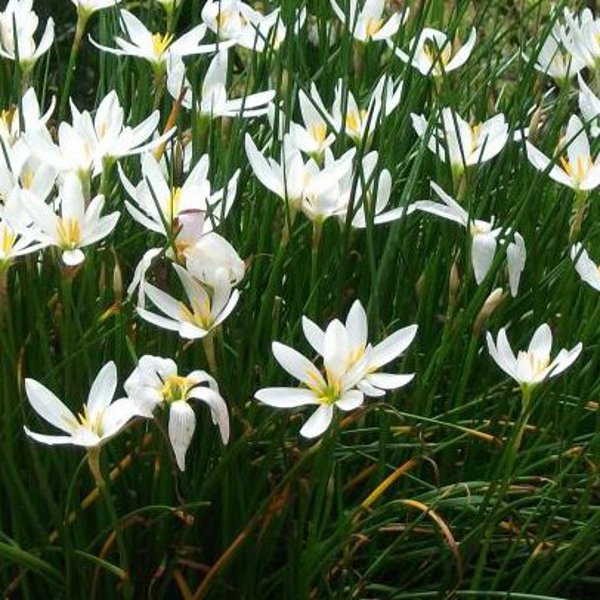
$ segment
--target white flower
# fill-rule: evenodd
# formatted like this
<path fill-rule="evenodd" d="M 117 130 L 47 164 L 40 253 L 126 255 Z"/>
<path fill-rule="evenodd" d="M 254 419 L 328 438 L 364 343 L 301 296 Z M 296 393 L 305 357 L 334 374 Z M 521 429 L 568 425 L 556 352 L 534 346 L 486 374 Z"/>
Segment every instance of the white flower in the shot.
<path fill-rule="evenodd" d="M 403 83 L 399 81 L 395 81 L 390 77 L 384 75 L 378 81 L 371 95 L 366 109 L 360 109 L 352 93 L 347 90 L 345 115 L 341 115 L 344 104 L 344 82 L 340 78 L 336 87 L 334 101 L 332 108 L 332 123 L 338 131 L 343 130 L 355 143 L 360 144 L 364 138 L 370 139 L 380 124 L 380 119 L 389 115 L 399 104 L 401 98 Z"/>
<path fill-rule="evenodd" d="M 366 0 L 362 9 L 358 10 L 358 0 L 349 0 L 349 10 L 347 16 L 335 0 L 330 0 L 332 8 L 336 15 L 346 26 L 356 40 L 366 43 L 371 40 L 375 41 L 388 40 L 396 34 L 408 17 L 409 12 L 408 8 L 402 12 L 394 12 L 387 22 L 384 16 L 385 0 Z"/>
<path fill-rule="evenodd" d="M 476 30 L 472 29 L 465 44 L 457 50 L 453 49 L 452 40 L 444 33 L 438 30 L 426 27 L 418 35 L 410 41 L 408 51 L 404 52 L 399 48 L 394 48 L 394 52 L 402 61 L 411 65 L 424 75 L 430 75 L 438 77 L 457 69 L 466 63 L 472 51 L 476 41 Z M 392 42 L 388 40 L 388 45 L 393 46 Z"/>
<path fill-rule="evenodd" d="M 42 114 L 37 96 L 34 88 L 29 88 L 22 97 L 19 106 L 8 110 L 0 111 L 0 138 L 7 149 L 13 147 L 20 140 L 22 140 L 24 133 L 31 134 L 37 131 L 46 129 L 46 124 L 50 118 L 55 108 L 55 98 L 53 97 L 49 108 L 44 115 Z M 0 152 L 0 161 L 5 162 L 4 152 Z"/>
<path fill-rule="evenodd" d="M 353 203 L 354 214 L 351 221 L 353 227 L 362 229 L 366 228 L 371 215 L 373 215 L 373 224 L 375 225 L 387 223 L 401 218 L 414 211 L 414 204 L 385 211 L 389 203 L 392 189 L 392 180 L 390 172 L 386 169 L 382 170 L 376 181 L 374 174 L 378 159 L 378 153 L 374 151 L 364 156 L 361 163 L 362 171 L 358 174 L 348 171 L 341 183 L 339 193 L 342 200 L 341 205 L 345 207 L 345 212 L 338 215 L 341 221 L 345 223 L 348 207 Z M 357 200 L 352 203 L 352 191 Z M 376 189 L 376 198 L 373 198 Z"/>
<path fill-rule="evenodd" d="M 462 207 L 432 180 L 431 187 L 440 198 L 443 203 L 432 201 L 418 201 L 413 204 L 415 208 L 457 223 L 467 229 L 470 233 L 472 242 L 471 251 L 471 259 L 474 273 L 477 284 L 481 284 L 492 266 L 496 252 L 499 236 L 502 230 L 501 226 L 494 229 L 494 219 L 489 222 L 470 218 L 466 210 Z M 507 250 L 507 257 L 509 278 L 512 296 L 517 295 L 520 276 L 524 268 L 526 254 L 524 241 L 521 235 L 515 232 L 513 241 L 509 243 Z M 511 232 L 507 230 L 507 237 Z"/>
<path fill-rule="evenodd" d="M 269 110 L 268 105 L 276 95 L 274 90 L 250 94 L 240 98 L 229 100 L 226 88 L 226 81 L 228 69 L 228 49 L 219 51 L 211 61 L 202 84 L 201 94 L 198 100 L 198 111 L 205 118 L 232 117 L 254 117 L 266 114 Z M 189 109 L 193 108 L 193 96 L 190 84 L 185 75 L 185 65 L 179 57 L 174 57 L 169 66 L 167 83 L 169 91 L 175 99 L 179 98 L 182 88 L 186 90 L 183 96 L 182 105 Z"/>
<path fill-rule="evenodd" d="M 345 350 L 345 361 L 346 369 L 354 374 L 358 373 L 356 387 L 369 397 L 382 397 L 387 390 L 397 389 L 406 385 L 414 378 L 414 374 L 400 374 L 380 373 L 378 370 L 398 357 L 406 350 L 413 341 L 418 329 L 417 325 L 412 325 L 399 329 L 374 346 L 368 342 L 368 324 L 366 312 L 358 299 L 353 304 L 348 314 L 345 324 L 345 335 L 342 339 Z M 303 317 L 302 322 L 303 331 L 307 340 L 318 353 L 324 356 L 326 339 L 326 333 L 307 317 Z"/>
<path fill-rule="evenodd" d="M 54 22 L 51 17 L 47 20 L 45 30 L 37 46 L 33 36 L 37 29 L 39 20 L 37 14 L 32 10 L 33 0 L 9 0 L 5 10 L 0 13 L 0 56 L 13 61 L 18 60 L 22 69 L 26 72 L 32 69 L 39 58 L 49 50 L 54 40 Z M 16 32 L 14 28 L 16 24 Z"/>
<path fill-rule="evenodd" d="M 141 356 L 137 366 L 124 384 L 126 393 L 141 415 L 151 419 L 156 408 L 166 406 L 169 410 L 168 433 L 178 466 L 181 471 L 185 471 L 185 457 L 195 430 L 196 420 L 194 412 L 189 403 L 192 400 L 200 400 L 209 406 L 213 423 L 218 425 L 223 443 L 227 444 L 230 433 L 229 416 L 227 406 L 220 394 L 218 386 L 214 378 L 204 371 L 196 370 L 185 376 L 178 375 L 177 366 L 173 360 L 149 355 Z"/>
<path fill-rule="evenodd" d="M 45 244 L 58 247 L 62 252 L 62 261 L 69 266 L 75 266 L 84 261 L 85 257 L 82 248 L 95 243 L 103 239 L 112 232 L 119 218 L 119 212 L 114 212 L 105 216 L 100 216 L 105 202 L 103 195 L 99 195 L 92 199 L 86 208 L 80 180 L 74 175 L 67 175 L 61 188 L 59 197 L 60 207 L 60 217 L 50 207 L 38 198 L 32 195 L 27 199 L 26 208 L 34 225 L 30 234 L 38 241 Z"/>
<path fill-rule="evenodd" d="M 508 127 L 504 115 L 500 113 L 480 124 L 470 125 L 458 114 L 450 108 L 442 108 L 441 116 L 426 141 L 429 149 L 436 154 L 441 160 L 450 164 L 453 171 L 460 173 L 467 167 L 479 164 L 490 160 L 500 152 L 508 141 Z M 411 114 L 414 129 L 420 138 L 425 139 L 428 133 L 428 125 L 426 119 L 421 115 Z"/>
<path fill-rule="evenodd" d="M 208 0 L 203 7 L 201 14 L 201 18 L 208 28 L 216 34 L 220 40 L 259 52 L 267 48 L 273 27 L 278 24 L 273 46 L 275 50 L 286 34 L 285 26 L 281 23 L 280 8 L 265 16 L 252 8 L 247 4 L 239 0 Z M 298 18 L 302 19 L 302 10 Z M 300 25 L 295 25 L 299 30 Z"/>
<path fill-rule="evenodd" d="M 600 97 L 599 99 L 586 84 L 582 77 L 578 74 L 579 92 L 578 99 L 579 107 L 585 123 L 590 125 L 591 134 L 594 138 L 600 136 Z"/>
<path fill-rule="evenodd" d="M 127 10 L 120 10 L 120 20 L 123 29 L 123 33 L 127 35 L 129 41 L 119 36 L 115 36 L 114 40 L 118 48 L 112 48 L 99 44 L 90 38 L 91 42 L 99 49 L 119 56 L 132 56 L 141 58 L 150 62 L 156 70 L 162 71 L 172 54 L 180 57 L 214 52 L 217 48 L 216 44 L 201 45 L 200 42 L 206 34 L 207 28 L 202 24 L 195 27 L 175 41 L 174 34 L 167 33 L 163 34 L 150 32 L 140 20 Z"/>
<path fill-rule="evenodd" d="M 286 371 L 303 384 L 301 388 L 287 387 L 264 388 L 255 393 L 256 399 L 267 405 L 280 408 L 293 408 L 312 404 L 318 407 L 300 430 L 301 435 L 308 438 L 318 437 L 328 428 L 333 418 L 335 407 L 345 412 L 362 406 L 365 396 L 383 396 L 386 390 L 402 387 L 412 380 L 413 375 L 398 375 L 375 372 L 381 367 L 391 361 L 404 351 L 412 341 L 416 332 L 416 325 L 399 330 L 374 347 L 367 343 L 368 334 L 366 316 L 360 302 L 355 302 L 349 314 L 345 325 L 336 319 L 323 331 L 310 320 L 303 318 L 303 326 L 306 337 L 316 351 L 323 356 L 324 374 L 309 360 L 291 347 L 274 341 L 272 348 L 275 358 Z"/>
<path fill-rule="evenodd" d="M 83 14 L 85 19 L 87 18 L 97 11 L 116 6 L 122 1 L 120 0 L 71 0 L 77 9 L 78 14 Z"/>
<path fill-rule="evenodd" d="M 332 202 L 332 207 L 337 210 L 340 198 L 337 194 L 340 182 L 350 170 L 355 152 L 349 151 L 336 161 L 330 161 L 321 169 L 316 161 L 312 157 L 305 162 L 300 151 L 293 143 L 290 135 L 284 136 L 280 163 L 271 158 L 267 158 L 259 152 L 250 135 L 246 133 L 245 144 L 246 153 L 255 175 L 264 186 L 289 204 L 294 211 L 304 207 L 310 215 L 311 203 L 315 208 L 322 203 L 320 197 Z"/>
<path fill-rule="evenodd" d="M 6 269 L 17 258 L 37 251 L 47 245 L 43 242 L 37 241 L 27 228 L 22 228 L 23 217 L 21 213 L 23 212 L 19 198 L 13 197 L 8 199 L 5 205 L 0 205 L 0 272 Z"/>
<path fill-rule="evenodd" d="M 591 155 L 588 137 L 580 118 L 572 114 L 568 124 L 564 141 L 557 149 L 557 153 L 562 152 L 562 148 L 567 144 L 566 157 L 560 157 L 560 166 L 546 156 L 528 141 L 526 143 L 526 149 L 528 158 L 534 167 L 543 172 L 547 171 L 550 178 L 559 183 L 573 189 L 578 192 L 587 192 L 600 185 L 600 155 L 594 160 Z"/>
<path fill-rule="evenodd" d="M 534 69 L 551 77 L 559 84 L 567 81 L 576 75 L 584 68 L 585 64 L 578 55 L 574 55 L 567 51 L 564 46 L 557 38 L 554 30 L 545 40 L 538 54 Z M 526 61 L 530 59 L 525 56 Z"/>
<path fill-rule="evenodd" d="M 594 71 L 600 62 L 600 21 L 594 17 L 590 9 L 583 10 L 579 15 L 575 16 L 569 9 L 565 8 L 563 12 L 565 24 L 557 23 L 553 29 L 553 35 L 559 39 L 567 52 L 566 60 L 570 59 L 579 72 L 584 66 Z"/>
<path fill-rule="evenodd" d="M 323 154 L 324 150 L 330 146 L 336 139 L 335 133 L 328 131 L 333 119 L 325 107 L 314 82 L 310 86 L 310 96 L 302 90 L 299 91 L 298 96 L 303 125 L 293 122 L 289 122 L 289 134 L 292 144 L 303 152 L 319 157 Z M 279 117 L 278 130 L 282 135 L 285 130 L 286 118 L 284 112 L 279 109 Z M 274 128 L 276 111 L 272 104 L 271 109 L 268 113 L 272 128 Z"/>
<path fill-rule="evenodd" d="M 571 249 L 570 255 L 575 264 L 575 268 L 581 279 L 597 291 L 600 291 L 600 268 L 590 257 L 588 253 L 583 247 L 581 243 L 576 243 Z"/>
<path fill-rule="evenodd" d="M 29 402 L 35 411 L 46 421 L 62 431 L 64 435 L 48 435 L 33 432 L 26 427 L 24 428 L 27 435 L 39 442 L 52 445 L 59 444 L 73 444 L 90 449 L 99 447 L 120 432 L 127 423 L 140 413 L 132 401 L 124 397 L 113 402 L 117 381 L 116 365 L 111 361 L 102 368 L 94 381 L 82 410 L 77 416 L 48 389 L 34 379 L 25 379 L 25 389 Z"/>
<path fill-rule="evenodd" d="M 141 282 L 144 292 L 152 302 L 165 316 L 161 316 L 138 305 L 137 312 L 142 318 L 155 325 L 176 332 L 184 339 L 199 339 L 204 337 L 212 330 L 221 324 L 233 310 L 239 298 L 239 291 L 231 289 L 230 285 L 218 285 L 212 290 L 212 295 L 185 269 L 179 265 L 173 264 L 187 296 L 187 304 L 177 300 L 154 286 L 146 282 Z"/>
<path fill-rule="evenodd" d="M 550 353 L 552 345 L 552 334 L 548 324 L 542 324 L 535 332 L 527 351 L 519 351 L 516 358 L 508 341 L 505 328 L 500 329 L 495 344 L 491 333 L 487 332 L 487 343 L 490 354 L 501 369 L 523 387 L 530 387 L 536 385 L 546 379 L 557 376 L 569 367 L 578 357 L 582 349 L 582 344 L 578 343 L 574 348 L 568 351 L 562 348 L 553 361 L 550 360 Z"/>

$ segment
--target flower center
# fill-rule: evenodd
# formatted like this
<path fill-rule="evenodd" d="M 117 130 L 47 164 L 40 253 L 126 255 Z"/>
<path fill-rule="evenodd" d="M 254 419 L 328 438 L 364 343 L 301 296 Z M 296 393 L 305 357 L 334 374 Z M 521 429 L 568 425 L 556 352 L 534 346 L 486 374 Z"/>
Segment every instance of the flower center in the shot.
<path fill-rule="evenodd" d="M 346 129 L 352 133 L 356 134 L 360 133 L 361 126 L 366 116 L 366 110 L 362 109 L 360 112 L 356 111 L 352 111 L 347 114 L 346 119 Z"/>
<path fill-rule="evenodd" d="M 153 45 L 153 49 L 154 53 L 157 58 L 161 58 L 164 53 L 172 42 L 174 38 L 174 34 L 170 33 L 162 34 L 157 33 L 152 36 Z"/>
<path fill-rule="evenodd" d="M 77 423 L 80 428 L 90 431 L 94 433 L 100 437 L 102 437 L 103 433 L 102 426 L 102 421 L 103 411 L 101 411 L 97 414 L 96 414 L 94 420 L 89 413 L 87 405 L 84 404 L 83 411 L 77 414 Z"/>
<path fill-rule="evenodd" d="M 161 389 L 161 393 L 165 402 L 170 403 L 185 400 L 190 387 L 190 382 L 188 378 L 176 375 L 171 375 L 165 380 Z"/>
<path fill-rule="evenodd" d="M 561 157 L 561 164 L 565 172 L 573 179 L 580 184 L 585 179 L 593 165 L 593 162 L 590 156 L 585 157 L 580 155 L 577 158 L 574 166 L 567 157 Z"/>
<path fill-rule="evenodd" d="M 428 60 L 436 70 L 442 70 L 450 62 L 452 55 L 451 45 L 448 43 L 444 43 L 442 48 L 433 40 L 426 40 L 423 47 L 423 51 Z"/>
<path fill-rule="evenodd" d="M 308 129 L 309 133 L 318 143 L 322 143 L 325 141 L 327 133 L 327 125 L 323 122 L 319 123 L 314 123 L 310 125 Z"/>
<path fill-rule="evenodd" d="M 381 28 L 383 24 L 383 19 L 378 19 L 370 18 L 367 22 L 366 26 L 366 30 L 367 36 L 371 37 L 378 32 Z"/>
<path fill-rule="evenodd" d="M 326 370 L 326 378 L 324 383 L 318 372 L 309 371 L 307 374 L 312 383 L 307 384 L 310 389 L 317 394 L 317 400 L 320 404 L 329 405 L 333 405 L 340 398 L 342 391 L 341 381 L 333 374 L 328 370 Z"/>
<path fill-rule="evenodd" d="M 207 295 L 202 302 L 197 298 L 192 299 L 192 311 L 182 303 L 180 303 L 180 313 L 182 318 L 186 321 L 206 330 L 210 329 L 214 320 L 211 312 L 211 302 L 209 296 Z"/>
<path fill-rule="evenodd" d="M 78 220 L 73 218 L 58 218 L 57 231 L 61 247 L 68 249 L 74 249 L 81 243 L 81 228 Z"/>
<path fill-rule="evenodd" d="M 1 254 L 3 258 L 8 257 L 16 239 L 16 235 L 10 227 L 6 225 L 4 225 L 1 232 L 0 243 Z"/>

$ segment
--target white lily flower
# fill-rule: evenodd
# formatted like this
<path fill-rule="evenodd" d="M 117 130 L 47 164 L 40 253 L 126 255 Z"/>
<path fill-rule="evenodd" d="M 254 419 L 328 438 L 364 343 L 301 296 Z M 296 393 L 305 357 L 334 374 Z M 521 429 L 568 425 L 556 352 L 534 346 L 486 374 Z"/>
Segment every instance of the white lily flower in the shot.
<path fill-rule="evenodd" d="M 293 142 L 290 135 L 284 136 L 282 147 L 282 157 L 279 163 L 271 158 L 267 158 L 259 152 L 250 135 L 246 133 L 245 144 L 246 153 L 255 175 L 264 186 L 285 201 L 289 202 L 290 206 L 293 210 L 298 210 L 304 206 L 310 215 L 311 204 L 320 205 L 322 195 L 326 201 L 325 205 L 332 201 L 334 209 L 339 203 L 339 197 L 332 194 L 350 169 L 355 151 L 349 151 L 336 161 L 329 160 L 322 170 L 312 157 L 305 162 L 300 151 Z M 315 215 L 320 211 L 314 209 Z"/>
<path fill-rule="evenodd" d="M 394 81 L 391 77 L 384 75 L 378 81 L 371 95 L 366 109 L 360 109 L 352 93 L 347 90 L 346 110 L 342 116 L 342 106 L 344 106 L 344 82 L 340 78 L 336 87 L 334 100 L 332 108 L 332 123 L 338 131 L 343 130 L 356 144 L 360 144 L 365 137 L 370 139 L 379 125 L 382 118 L 390 115 L 398 106 L 401 98 L 403 83 L 398 80 Z"/>
<path fill-rule="evenodd" d="M 590 257 L 588 252 L 583 247 L 581 243 L 577 243 L 571 248 L 570 255 L 575 264 L 575 269 L 582 280 L 597 291 L 600 291 L 600 268 Z"/>
<path fill-rule="evenodd" d="M 372 40 L 377 41 L 388 40 L 395 35 L 406 21 L 410 13 L 408 8 L 402 12 L 395 12 L 386 20 L 384 15 L 385 7 L 385 0 L 366 0 L 361 11 L 358 6 L 358 0 L 349 0 L 347 15 L 335 0 L 330 0 L 333 11 L 340 20 L 349 30 L 352 36 L 359 42 L 366 43 Z"/>
<path fill-rule="evenodd" d="M 560 158 L 560 166 L 556 164 L 528 141 L 526 143 L 527 156 L 532 165 L 540 171 L 544 172 L 548 171 L 549 178 L 578 192 L 588 192 L 600 185 L 600 155 L 594 159 L 591 154 L 589 140 L 583 124 L 577 116 L 571 115 L 563 141 L 568 145 L 566 149 L 566 156 Z M 559 144 L 557 151 L 561 153 L 563 144 Z"/>
<path fill-rule="evenodd" d="M 35 380 L 25 379 L 25 389 L 29 402 L 35 411 L 46 421 L 62 431 L 63 435 L 49 435 L 32 432 L 28 427 L 24 428 L 28 436 L 39 442 L 50 445 L 71 444 L 91 449 L 99 448 L 122 430 L 131 419 L 139 414 L 135 404 L 126 397 L 113 401 L 117 385 L 117 370 L 114 362 L 110 361 L 100 370 L 91 387 L 87 401 L 77 416 L 47 388 Z"/>
<path fill-rule="evenodd" d="M 113 48 L 102 45 L 90 38 L 91 43 L 101 50 L 120 56 L 132 56 L 144 59 L 151 63 L 155 70 L 162 71 L 168 63 L 170 57 L 174 55 L 181 57 L 215 52 L 218 47 L 214 44 L 201 45 L 200 43 L 207 31 L 206 25 L 202 24 L 195 27 L 175 41 L 174 34 L 168 33 L 163 34 L 150 32 L 140 20 L 127 10 L 120 10 L 121 24 L 123 33 L 128 37 L 129 41 L 119 36 L 115 36 L 114 40 L 118 48 Z"/>
<path fill-rule="evenodd" d="M 60 217 L 51 208 L 37 197 L 30 195 L 25 206 L 34 225 L 31 235 L 38 241 L 47 245 L 58 247 L 62 252 L 62 259 L 65 265 L 75 266 L 83 262 L 85 258 L 82 248 L 100 241 L 110 234 L 115 227 L 119 217 L 119 212 L 114 212 L 105 216 L 100 216 L 105 203 L 104 196 L 99 195 L 92 199 L 87 208 L 84 197 L 80 180 L 74 175 L 70 174 L 66 176 L 60 191 L 59 199 L 60 205 Z"/>
<path fill-rule="evenodd" d="M 23 217 L 22 210 L 19 199 L 13 197 L 8 199 L 5 205 L 0 205 L 0 273 L 6 270 L 14 260 L 20 257 L 37 251 L 45 247 L 46 243 L 36 240 L 27 228 L 22 226 Z"/>
<path fill-rule="evenodd" d="M 471 259 L 475 278 L 478 285 L 483 282 L 493 263 L 502 227 L 494 227 L 494 219 L 488 222 L 483 220 L 471 219 L 467 211 L 445 192 L 442 188 L 432 181 L 431 187 L 443 202 L 427 201 L 418 201 L 413 204 L 415 209 L 424 211 L 454 222 L 464 227 L 469 231 L 472 243 L 471 250 Z M 507 250 L 507 259 L 511 294 L 516 297 L 521 273 L 524 268 L 526 254 L 524 241 L 521 235 L 515 232 L 513 241 L 509 243 Z"/>
<path fill-rule="evenodd" d="M 558 35 L 554 30 L 545 40 L 538 54 L 534 67 L 536 70 L 554 79 L 560 86 L 571 79 L 581 71 L 585 67 L 585 63 L 578 54 L 571 54 L 557 38 Z M 528 56 L 523 57 L 529 61 Z"/>
<path fill-rule="evenodd" d="M 402 354 L 413 341 L 418 329 L 417 325 L 411 325 L 398 330 L 373 347 L 368 341 L 368 326 L 367 315 L 360 301 L 356 300 L 349 311 L 345 324 L 346 336 L 343 340 L 345 344 L 345 357 L 344 362 L 346 370 L 359 378 L 355 386 L 368 397 L 380 397 L 385 395 L 386 391 L 400 388 L 408 384 L 414 378 L 414 374 L 394 374 L 378 372 L 380 368 L 394 360 Z M 324 356 L 326 340 L 326 333 L 307 317 L 303 317 L 302 322 L 303 331 L 307 340 L 318 353 Z"/>
<path fill-rule="evenodd" d="M 54 40 L 54 21 L 51 17 L 47 20 L 45 29 L 38 45 L 35 44 L 34 35 L 37 29 L 39 20 L 37 14 L 32 10 L 33 0 L 9 0 L 5 10 L 0 13 L 0 56 L 13 61 L 18 60 L 23 71 L 27 72 L 31 70 L 39 58 L 49 50 Z"/>
<path fill-rule="evenodd" d="M 310 97 L 303 90 L 299 90 L 298 97 L 303 125 L 293 122 L 289 122 L 289 131 L 290 141 L 299 149 L 307 154 L 320 157 L 326 149 L 336 140 L 335 132 L 328 132 L 330 125 L 335 121 L 325 107 L 314 82 L 310 86 Z M 282 137 L 285 130 L 286 118 L 284 112 L 279 109 L 279 117 L 278 130 Z M 271 105 L 268 115 L 271 123 L 271 127 L 274 128 L 276 111 L 274 105 Z"/>
<path fill-rule="evenodd" d="M 409 43 L 408 51 L 405 52 L 399 48 L 394 48 L 394 52 L 403 62 L 410 64 L 422 74 L 438 77 L 457 69 L 465 64 L 470 57 L 476 41 L 476 30 L 472 29 L 465 44 L 458 49 L 453 48 L 452 40 L 444 33 L 436 29 L 426 27 L 414 38 Z M 388 46 L 393 47 L 393 42 L 388 40 Z"/>
<path fill-rule="evenodd" d="M 587 67 L 594 72 L 600 63 L 600 21 L 595 19 L 591 9 L 585 9 L 578 15 L 574 15 L 569 9 L 565 8 L 563 13 L 565 25 L 556 24 L 552 32 L 561 42 L 571 60 L 580 68 Z"/>
<path fill-rule="evenodd" d="M 218 51 L 210 63 L 203 82 L 197 109 L 201 116 L 207 118 L 230 117 L 254 117 L 266 114 L 270 110 L 268 106 L 275 96 L 274 90 L 249 94 L 243 97 L 229 100 L 226 85 L 226 81 L 228 69 L 228 49 Z M 180 97 L 182 89 L 186 90 L 183 96 L 182 105 L 189 109 L 193 109 L 193 96 L 190 84 L 185 75 L 185 65 L 179 57 L 174 57 L 169 66 L 167 84 L 169 92 L 176 99 Z"/>
<path fill-rule="evenodd" d="M 301 428 L 300 433 L 303 437 L 312 438 L 320 436 L 330 425 L 334 415 L 334 407 L 344 411 L 354 410 L 362 405 L 364 400 L 363 392 L 355 388 L 362 375 L 360 369 L 346 370 L 347 331 L 340 321 L 334 320 L 328 327 L 325 334 L 324 349 L 324 376 L 312 362 L 291 347 L 273 341 L 272 348 L 273 354 L 280 365 L 290 374 L 306 386 L 301 388 L 285 387 L 264 388 L 255 392 L 255 398 L 266 405 L 279 408 L 294 408 L 307 405 L 314 405 L 318 407 Z"/>
<path fill-rule="evenodd" d="M 196 425 L 195 411 L 190 407 L 190 400 L 200 400 L 209 407 L 213 423 L 218 425 L 223 444 L 228 444 L 230 434 L 229 415 L 227 406 L 220 394 L 216 380 L 203 370 L 196 370 L 185 376 L 178 375 L 177 365 L 173 360 L 149 355 L 141 356 L 137 366 L 124 384 L 126 393 L 141 415 L 152 419 L 154 410 L 161 407 L 168 407 L 169 415 L 168 434 L 179 469 L 184 472 L 186 454 L 192 439 Z"/>
<path fill-rule="evenodd" d="M 287 36 L 288 27 L 284 22 L 281 16 L 281 9 L 278 7 L 259 21 L 257 29 L 258 33 L 252 43 L 256 45 L 252 47 L 258 52 L 262 52 L 267 48 L 277 51 Z M 293 35 L 297 37 L 306 20 L 307 14 L 306 6 L 296 11 L 292 26 L 293 31 Z"/>
<path fill-rule="evenodd" d="M 373 214 L 373 224 L 376 225 L 391 222 L 409 214 L 415 210 L 414 204 L 385 211 L 389 203 L 392 189 L 392 181 L 391 174 L 387 169 L 383 169 L 375 182 L 374 173 L 378 160 L 378 153 L 374 150 L 363 157 L 361 165 L 362 171 L 358 176 L 350 170 L 341 182 L 339 196 L 343 199 L 341 203 L 345 212 L 338 215 L 341 221 L 345 223 L 348 207 L 352 203 L 354 212 L 351 223 L 354 228 L 365 229 L 371 214 Z M 356 201 L 352 202 L 352 193 L 354 188 Z M 374 190 L 376 186 L 376 199 Z"/>
<path fill-rule="evenodd" d="M 38 131 L 42 130 L 46 130 L 46 124 L 50 118 L 55 108 L 55 98 L 53 97 L 49 108 L 46 113 L 42 114 L 37 96 L 34 88 L 29 88 L 21 98 L 20 105 L 8 110 L 0 111 L 0 137 L 4 146 L 7 151 L 13 148 L 18 142 L 22 141 L 24 134 L 33 134 Z M 0 162 L 5 163 L 5 159 L 4 152 L 0 150 Z M 21 120 L 23 127 L 21 130 Z"/>
<path fill-rule="evenodd" d="M 154 286 L 146 282 L 142 282 L 144 292 L 152 302 L 165 316 L 159 315 L 138 305 L 137 312 L 142 318 L 156 326 L 177 332 L 183 339 L 199 339 L 204 337 L 212 330 L 220 325 L 232 312 L 239 299 L 239 291 L 231 289 L 230 285 L 217 285 L 213 290 L 212 295 L 185 269 L 179 265 L 173 264 L 187 296 L 187 304 L 177 300 Z"/>
<path fill-rule="evenodd" d="M 88 18 L 97 11 L 116 6 L 122 1 L 120 0 L 71 0 L 77 9 L 78 14 L 82 14 L 84 18 Z"/>
<path fill-rule="evenodd" d="M 235 44 L 250 50 L 261 52 L 272 45 L 268 43 L 272 36 L 272 29 L 277 25 L 275 36 L 272 46 L 276 49 L 285 37 L 286 33 L 285 25 L 281 23 L 280 8 L 276 9 L 267 15 L 263 15 L 240 0 L 208 0 L 203 7 L 201 14 L 201 18 L 208 28 L 217 35 L 222 42 Z M 301 25 L 302 11 L 300 11 L 295 27 L 299 29 Z"/>
<path fill-rule="evenodd" d="M 462 173 L 465 168 L 486 162 L 498 155 L 508 141 L 508 125 L 503 114 L 500 113 L 480 124 L 470 125 L 457 113 L 450 108 L 442 108 L 441 115 L 427 140 L 427 147 L 443 161 L 450 164 L 453 172 Z M 425 139 L 428 132 L 428 123 L 423 115 L 417 115 L 413 113 L 411 117 L 415 131 L 420 138 Z"/>
<path fill-rule="evenodd" d="M 582 77 L 578 74 L 579 91 L 578 100 L 579 108 L 585 123 L 590 125 L 591 134 L 594 138 L 600 136 L 600 100 L 586 84 Z"/>
<path fill-rule="evenodd" d="M 487 333 L 487 343 L 490 354 L 499 367 L 524 388 L 535 386 L 548 378 L 557 376 L 567 369 L 578 357 L 582 349 L 581 342 L 569 351 L 562 349 L 552 362 L 549 358 L 552 345 L 552 334 L 548 325 L 544 323 L 536 330 L 530 343 L 527 351 L 519 351 L 516 358 L 507 339 L 505 328 L 500 329 L 495 343 L 490 332 Z"/>

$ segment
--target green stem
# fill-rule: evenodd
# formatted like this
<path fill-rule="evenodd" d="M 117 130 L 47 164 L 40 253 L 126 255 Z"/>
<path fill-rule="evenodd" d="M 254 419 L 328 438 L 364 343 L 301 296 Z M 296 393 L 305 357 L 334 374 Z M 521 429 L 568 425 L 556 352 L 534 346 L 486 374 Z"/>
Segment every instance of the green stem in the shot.
<path fill-rule="evenodd" d="M 318 280 L 319 276 L 318 265 L 319 251 L 322 229 L 322 224 L 318 221 L 314 221 L 313 226 L 311 252 L 311 270 L 310 289 L 309 314 L 312 314 L 318 308 Z"/>
<path fill-rule="evenodd" d="M 89 14 L 80 10 L 78 13 L 78 17 L 75 34 L 71 48 L 64 86 L 61 96 L 59 108 L 59 122 L 64 119 L 65 112 L 69 97 L 73 79 L 76 68 L 76 64 L 79 51 L 89 17 Z"/>
<path fill-rule="evenodd" d="M 213 330 L 206 335 L 202 340 L 203 347 L 207 362 L 209 366 L 212 375 L 216 377 L 218 370 L 215 351 L 215 342 L 214 344 L 215 331 Z"/>

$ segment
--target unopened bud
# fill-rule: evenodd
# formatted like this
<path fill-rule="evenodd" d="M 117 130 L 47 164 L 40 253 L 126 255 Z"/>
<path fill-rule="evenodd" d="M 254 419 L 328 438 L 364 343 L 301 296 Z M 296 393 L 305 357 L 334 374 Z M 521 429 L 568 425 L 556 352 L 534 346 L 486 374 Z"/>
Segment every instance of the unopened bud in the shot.
<path fill-rule="evenodd" d="M 122 273 L 118 259 L 116 254 L 113 249 L 113 254 L 115 263 L 113 270 L 113 288 L 114 298 L 116 303 L 121 303 L 123 296 L 123 282 Z"/>
<path fill-rule="evenodd" d="M 529 139 L 534 140 L 538 135 L 541 122 L 542 115 L 542 111 L 541 106 L 539 106 L 534 112 L 531 118 L 529 125 Z"/>
<path fill-rule="evenodd" d="M 449 303 L 454 304 L 460 288 L 461 282 L 457 262 L 458 261 L 454 260 L 451 267 L 449 278 Z"/>
<path fill-rule="evenodd" d="M 502 288 L 497 288 L 493 290 L 485 301 L 483 306 L 475 320 L 473 327 L 473 331 L 474 335 L 479 335 L 484 325 L 487 320 L 503 300 L 506 295 Z"/>

